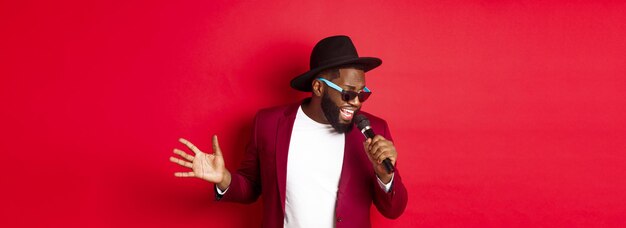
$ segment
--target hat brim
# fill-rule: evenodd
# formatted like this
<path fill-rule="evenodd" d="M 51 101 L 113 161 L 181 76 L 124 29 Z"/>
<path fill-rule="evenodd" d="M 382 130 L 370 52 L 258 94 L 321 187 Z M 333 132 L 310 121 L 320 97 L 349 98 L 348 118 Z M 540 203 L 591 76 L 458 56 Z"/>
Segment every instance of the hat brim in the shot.
<path fill-rule="evenodd" d="M 327 69 L 335 67 L 344 65 L 355 64 L 362 65 L 365 72 L 374 69 L 382 64 L 382 60 L 378 58 L 372 57 L 362 57 L 358 58 L 350 59 L 339 61 L 312 69 L 292 79 L 290 84 L 292 88 L 300 91 L 307 92 L 312 91 L 312 80 L 321 72 Z"/>

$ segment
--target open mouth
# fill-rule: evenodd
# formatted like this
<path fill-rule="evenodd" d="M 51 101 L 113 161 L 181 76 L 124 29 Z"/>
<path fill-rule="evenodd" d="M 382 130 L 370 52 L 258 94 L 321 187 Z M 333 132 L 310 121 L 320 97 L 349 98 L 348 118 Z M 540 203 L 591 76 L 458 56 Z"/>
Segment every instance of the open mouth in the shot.
<path fill-rule="evenodd" d="M 342 118 L 348 121 L 351 121 L 354 115 L 355 110 L 346 108 L 341 108 L 340 111 Z"/>

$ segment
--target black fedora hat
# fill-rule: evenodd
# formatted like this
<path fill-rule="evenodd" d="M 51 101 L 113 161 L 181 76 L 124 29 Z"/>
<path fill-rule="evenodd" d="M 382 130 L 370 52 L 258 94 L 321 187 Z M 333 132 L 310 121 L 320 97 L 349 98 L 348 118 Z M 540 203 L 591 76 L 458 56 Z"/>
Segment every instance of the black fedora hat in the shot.
<path fill-rule="evenodd" d="M 382 60 L 374 57 L 359 57 L 355 47 L 350 38 L 344 35 L 326 37 L 318 42 L 313 49 L 310 58 L 310 70 L 292 79 L 290 84 L 293 89 L 307 92 L 312 90 L 312 81 L 317 74 L 327 69 L 344 65 L 358 65 L 362 66 L 364 71 L 366 72 L 379 66 L 382 64 Z"/>

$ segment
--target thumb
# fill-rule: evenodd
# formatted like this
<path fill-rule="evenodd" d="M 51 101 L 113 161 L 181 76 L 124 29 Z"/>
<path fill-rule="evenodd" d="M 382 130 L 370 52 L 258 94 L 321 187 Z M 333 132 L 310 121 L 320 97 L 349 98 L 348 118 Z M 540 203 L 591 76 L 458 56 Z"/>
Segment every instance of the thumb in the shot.
<path fill-rule="evenodd" d="M 220 149 L 218 140 L 217 135 L 213 135 L 212 140 L 213 148 L 213 152 L 218 156 L 222 156 L 222 154 L 221 149 Z"/>

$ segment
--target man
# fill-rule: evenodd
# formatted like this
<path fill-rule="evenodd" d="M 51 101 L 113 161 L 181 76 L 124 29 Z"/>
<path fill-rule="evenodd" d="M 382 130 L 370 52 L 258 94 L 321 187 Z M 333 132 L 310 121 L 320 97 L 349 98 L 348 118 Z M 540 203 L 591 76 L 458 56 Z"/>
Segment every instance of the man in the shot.
<path fill-rule="evenodd" d="M 215 183 L 216 200 L 250 203 L 263 195 L 263 227 L 370 227 L 370 209 L 372 202 L 381 214 L 389 218 L 398 218 L 403 212 L 407 203 L 407 192 L 397 169 L 392 173 L 387 172 L 382 162 L 388 158 L 394 166 L 397 160 L 397 152 L 392 142 L 389 130 L 385 121 L 360 110 L 362 104 L 372 92 L 365 86 L 365 73 L 383 63 L 380 59 L 371 57 L 359 57 L 351 40 L 346 36 L 333 36 L 321 40 L 312 51 L 309 71 L 292 79 L 291 85 L 294 89 L 312 93 L 311 97 L 297 104 L 270 108 L 259 111 L 255 118 L 251 141 L 247 147 L 244 158 L 239 169 L 233 174 L 225 167 L 217 136 L 213 136 L 213 154 L 205 154 L 185 139 L 179 140 L 195 153 L 195 157 L 177 149 L 173 151 L 184 159 L 170 157 L 171 161 L 193 170 L 174 173 L 178 177 L 196 177 Z M 371 127 L 381 134 L 365 141 L 360 131 L 354 129 L 354 117 L 359 113 L 367 116 L 371 123 Z"/>

